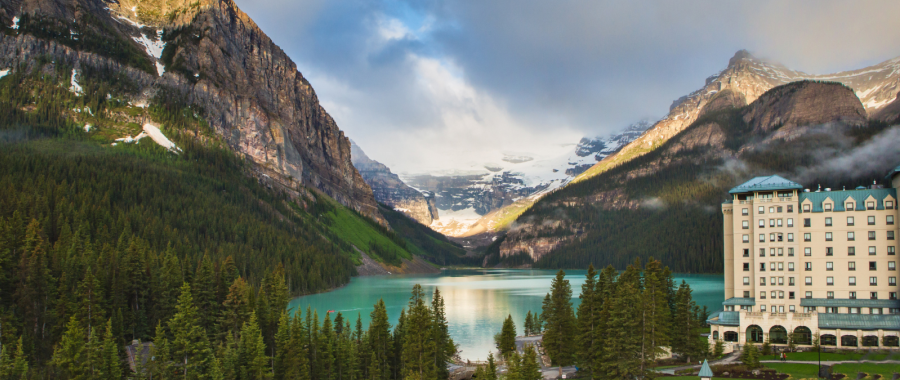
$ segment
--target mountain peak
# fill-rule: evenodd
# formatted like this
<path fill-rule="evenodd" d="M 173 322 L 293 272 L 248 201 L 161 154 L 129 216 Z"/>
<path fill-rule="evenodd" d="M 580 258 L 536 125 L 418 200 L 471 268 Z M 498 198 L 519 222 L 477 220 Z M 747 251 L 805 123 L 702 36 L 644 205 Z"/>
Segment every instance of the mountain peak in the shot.
<path fill-rule="evenodd" d="M 742 60 L 754 60 L 756 59 L 748 50 L 742 49 L 737 51 L 733 57 L 729 61 L 729 66 L 733 66 Z"/>

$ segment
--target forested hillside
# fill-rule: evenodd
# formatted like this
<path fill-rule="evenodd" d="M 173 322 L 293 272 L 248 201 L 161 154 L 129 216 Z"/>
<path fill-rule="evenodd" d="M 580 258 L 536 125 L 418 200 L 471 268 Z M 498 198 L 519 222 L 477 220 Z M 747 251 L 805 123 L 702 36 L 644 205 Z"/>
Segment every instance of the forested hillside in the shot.
<path fill-rule="evenodd" d="M 778 173 L 812 188 L 819 184 L 834 188 L 870 185 L 873 180 L 881 180 L 885 172 L 899 163 L 896 150 L 885 149 L 885 142 L 893 140 L 898 131 L 879 121 L 860 122 L 858 117 L 852 122 L 802 124 L 781 122 L 762 125 L 750 115 L 758 115 L 789 97 L 817 93 L 820 97 L 846 103 L 844 114 L 834 116 L 835 120 L 843 120 L 859 112 L 859 102 L 849 89 L 839 84 L 798 82 L 773 89 L 749 106 L 710 110 L 678 135 L 650 152 L 614 167 L 599 175 L 573 184 L 546 197 L 518 219 L 525 226 L 511 232 L 506 239 L 507 255 L 513 255 L 518 247 L 531 242 L 558 242 L 558 246 L 550 253 L 537 259 L 534 266 L 545 268 L 577 268 L 589 265 L 612 265 L 622 269 L 636 258 L 658 257 L 676 272 L 720 272 L 722 267 L 722 217 L 719 205 L 728 198 L 728 189 L 754 176 Z M 796 117 L 798 107 L 776 110 Z M 881 159 L 873 161 L 867 158 L 876 156 Z"/>

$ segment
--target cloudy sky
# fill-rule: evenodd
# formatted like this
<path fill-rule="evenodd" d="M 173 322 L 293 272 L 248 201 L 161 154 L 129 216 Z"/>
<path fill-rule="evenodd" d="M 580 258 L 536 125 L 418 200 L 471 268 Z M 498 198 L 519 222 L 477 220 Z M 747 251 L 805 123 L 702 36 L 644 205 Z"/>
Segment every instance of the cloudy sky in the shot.
<path fill-rule="evenodd" d="M 345 132 L 371 156 L 399 172 L 412 173 L 452 169 L 498 161 L 502 153 L 539 156 L 558 153 L 561 145 L 574 143 L 582 137 L 613 133 L 642 118 L 662 118 L 673 100 L 702 86 L 705 78 L 721 70 L 738 49 L 747 49 L 757 56 L 783 63 L 792 69 L 818 74 L 865 67 L 900 55 L 899 1 L 649 1 L 409 0 L 235 0 L 290 56 L 316 89 L 321 102 Z"/>

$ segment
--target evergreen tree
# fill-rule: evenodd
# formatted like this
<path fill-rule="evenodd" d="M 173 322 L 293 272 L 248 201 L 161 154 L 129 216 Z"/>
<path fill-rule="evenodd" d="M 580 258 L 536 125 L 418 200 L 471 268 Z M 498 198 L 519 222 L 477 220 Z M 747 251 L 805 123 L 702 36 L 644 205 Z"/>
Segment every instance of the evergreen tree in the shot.
<path fill-rule="evenodd" d="M 498 376 L 497 369 L 493 353 L 489 353 L 488 360 L 487 358 L 486 380 L 497 380 Z"/>
<path fill-rule="evenodd" d="M 748 344 L 744 346 L 743 351 L 741 355 L 741 360 L 743 364 L 752 369 L 760 366 L 759 356 L 759 352 L 755 344 Z"/>
<path fill-rule="evenodd" d="M 245 322 L 248 321 L 253 311 L 250 298 L 251 293 L 251 289 L 244 279 L 239 277 L 233 281 L 229 288 L 228 293 L 222 307 L 222 315 L 220 318 L 220 326 L 219 330 L 224 333 L 230 333 L 236 337 L 239 331 Z"/>
<path fill-rule="evenodd" d="M 448 364 L 457 351 L 456 345 L 452 339 L 449 332 L 448 322 L 446 318 L 445 306 L 444 299 L 436 287 L 432 299 L 431 311 L 432 323 L 432 327 L 430 328 L 431 340 L 434 346 L 433 355 L 433 365 L 435 369 L 435 376 L 439 379 L 444 379 L 449 377 Z"/>
<path fill-rule="evenodd" d="M 216 283 L 214 267 L 208 255 L 204 255 L 197 268 L 193 283 L 191 283 L 193 302 L 197 309 L 200 326 L 208 333 L 215 332 L 216 328 L 217 317 L 221 315 L 217 306 L 216 299 Z"/>
<path fill-rule="evenodd" d="M 92 373 L 88 359 L 88 351 L 86 347 L 86 335 L 77 318 L 73 315 L 67 324 L 65 334 L 63 335 L 59 345 L 54 352 L 52 363 L 59 371 L 61 379 L 86 379 L 92 377 Z"/>
<path fill-rule="evenodd" d="M 676 294 L 676 309 L 672 326 L 671 341 L 673 351 L 682 354 L 690 361 L 692 357 L 698 357 L 700 352 L 698 335 L 695 330 L 699 327 L 696 319 L 696 315 L 693 311 L 695 304 L 691 296 L 691 289 L 683 280 Z"/>
<path fill-rule="evenodd" d="M 12 359 L 12 365 L 8 372 L 10 380 L 23 380 L 28 378 L 29 370 L 29 365 L 24 348 L 22 337 L 19 337 L 17 342 L 15 354 Z"/>
<path fill-rule="evenodd" d="M 316 371 L 315 378 L 319 379 L 328 380 L 332 379 L 334 373 L 335 359 L 334 355 L 335 337 L 333 329 L 333 325 L 330 317 L 330 313 L 326 313 L 323 321 L 321 330 L 317 336 L 318 338 L 316 345 L 317 354 L 316 361 Z"/>
<path fill-rule="evenodd" d="M 98 374 L 97 378 L 110 380 L 121 379 L 123 375 L 123 370 L 118 347 L 118 343 L 113 333 L 112 321 L 108 320 L 106 326 L 102 342 L 97 343 L 100 360 L 98 361 L 99 367 L 96 373 Z M 140 362 L 140 358 L 135 358 L 135 362 Z"/>
<path fill-rule="evenodd" d="M 641 334 L 641 308 L 639 291 L 632 282 L 619 282 L 616 287 L 616 296 L 612 301 L 609 310 L 609 321 L 607 325 L 607 338 L 605 342 L 605 360 L 608 364 L 604 369 L 603 377 L 614 378 L 631 378 L 643 376 L 640 355 L 643 338 Z"/>
<path fill-rule="evenodd" d="M 420 284 L 414 284 L 409 303 L 406 324 L 407 331 L 403 340 L 402 360 L 403 368 L 403 375 L 405 379 L 434 379 L 436 371 L 434 359 L 435 342 L 428 339 L 428 331 L 432 328 L 433 324 L 431 313 L 425 302 L 425 295 Z"/>
<path fill-rule="evenodd" d="M 529 310 L 526 315 L 525 321 L 524 324 L 524 330 L 525 336 L 529 336 L 533 335 L 534 327 L 533 315 L 532 314 L 530 310 Z"/>
<path fill-rule="evenodd" d="M 208 342 L 206 333 L 202 327 L 197 307 L 194 304 L 190 284 L 184 283 L 181 288 L 181 295 L 179 296 L 175 315 L 168 321 L 168 330 L 172 337 L 168 344 L 168 356 L 161 359 L 166 360 L 172 360 L 174 368 L 185 379 L 212 379 L 218 372 L 218 367 Z"/>
<path fill-rule="evenodd" d="M 668 346 L 668 328 L 670 320 L 668 303 L 666 297 L 668 280 L 664 276 L 660 262 L 651 258 L 646 265 L 644 273 L 644 287 L 641 296 L 641 328 L 643 339 L 641 351 L 641 358 L 642 372 L 659 357 L 665 353 L 661 346 Z"/>
<path fill-rule="evenodd" d="M 580 364 L 579 368 L 583 368 L 592 378 L 592 364 L 595 359 L 594 355 L 598 352 L 600 347 L 596 344 L 597 332 L 595 330 L 598 323 L 597 319 L 600 313 L 600 306 L 599 297 L 596 291 L 597 277 L 596 271 L 592 265 L 590 265 L 587 272 L 585 281 L 582 287 L 580 298 L 581 302 L 578 308 L 577 320 L 578 328 L 578 348 L 576 357 Z"/>
<path fill-rule="evenodd" d="M 388 318 L 385 305 L 383 299 L 379 299 L 370 315 L 370 325 L 366 336 L 368 349 L 367 351 L 371 353 L 367 370 L 367 379 L 378 380 L 386 380 L 391 378 L 391 357 L 393 349 L 393 345 Z"/>
<path fill-rule="evenodd" d="M 250 380 L 260 380 L 269 378 L 271 375 L 269 359 L 266 355 L 266 348 L 255 314 L 251 314 L 249 321 L 244 323 L 240 333 L 239 354 L 239 358 L 241 379 Z"/>
<path fill-rule="evenodd" d="M 503 357 L 508 359 L 509 355 L 516 351 L 516 344 L 515 340 L 516 336 L 516 328 L 511 315 L 509 315 L 504 321 L 500 333 L 495 338 L 497 348 Z"/>
<path fill-rule="evenodd" d="M 561 269 L 551 283 L 551 291 L 545 299 L 545 308 L 542 313 L 545 323 L 543 339 L 545 349 L 552 362 L 556 365 L 561 366 L 571 365 L 574 361 L 574 348 L 576 324 L 571 302 L 572 291 L 568 280 L 564 279 L 565 273 Z"/>
<path fill-rule="evenodd" d="M 544 378 L 540 370 L 541 366 L 538 361 L 538 356 L 533 346 L 529 345 L 525 347 L 524 354 L 522 357 L 522 363 L 519 370 L 519 379 L 524 380 L 540 380 Z"/>

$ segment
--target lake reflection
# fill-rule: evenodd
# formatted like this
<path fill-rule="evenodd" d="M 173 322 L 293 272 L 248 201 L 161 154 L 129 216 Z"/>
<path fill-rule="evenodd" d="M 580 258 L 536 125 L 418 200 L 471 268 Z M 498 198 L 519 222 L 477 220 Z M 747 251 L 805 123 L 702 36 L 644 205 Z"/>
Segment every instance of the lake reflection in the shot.
<path fill-rule="evenodd" d="M 308 305 L 319 312 L 321 319 L 328 310 L 340 311 L 354 326 L 357 315 L 361 315 L 365 329 L 368 323 L 369 315 L 378 299 L 383 297 L 392 325 L 396 323 L 401 310 L 407 306 L 412 286 L 418 282 L 429 295 L 438 287 L 445 300 L 450 333 L 462 352 L 460 356 L 473 360 L 484 360 L 493 349 L 493 335 L 497 333 L 507 315 L 512 315 L 520 335 L 523 329 L 525 316 L 528 311 L 540 312 L 543 298 L 549 290 L 551 281 L 555 276 L 555 270 L 522 270 L 486 269 L 482 270 L 444 270 L 441 274 L 376 276 L 353 278 L 349 284 L 335 291 L 296 298 L 290 302 L 289 308 L 295 310 L 299 307 L 304 313 Z M 692 287 L 694 299 L 701 308 L 705 304 L 711 311 L 720 309 L 723 298 L 723 275 L 689 275 L 675 274 L 678 283 L 684 280 Z M 573 290 L 573 305 L 577 307 L 580 288 L 584 280 L 585 270 L 573 270 L 565 272 Z"/>

